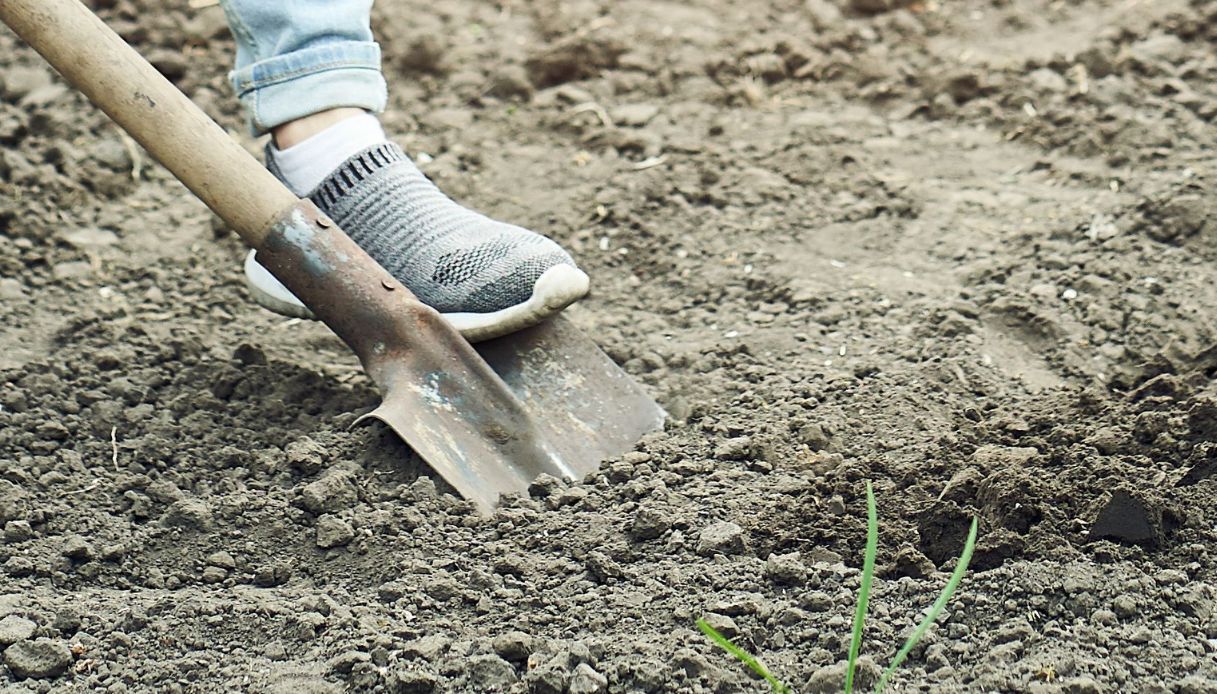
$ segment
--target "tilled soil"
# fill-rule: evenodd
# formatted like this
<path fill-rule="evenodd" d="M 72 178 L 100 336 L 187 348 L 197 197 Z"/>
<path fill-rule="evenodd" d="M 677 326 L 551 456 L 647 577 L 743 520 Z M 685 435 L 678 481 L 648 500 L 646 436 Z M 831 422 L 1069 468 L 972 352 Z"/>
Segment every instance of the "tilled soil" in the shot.
<path fill-rule="evenodd" d="M 892 682 L 895 691 L 1216 692 L 1217 470 L 1217 210 L 1210 184 L 1217 141 L 1217 2 L 1206 0 L 725 1 L 381 2 L 376 19 L 393 97 L 386 125 L 445 190 L 485 212 L 545 231 L 567 246 L 594 278 L 594 295 L 569 314 L 671 412 L 669 426 L 579 485 L 544 484 L 483 520 L 379 427 L 348 427 L 378 399 L 353 357 L 323 326 L 275 317 L 252 304 L 242 288 L 240 241 L 8 32 L 0 35 L 0 368 L 0 686 L 6 691 L 759 692 L 766 687 L 701 637 L 693 621 L 704 616 L 801 692 L 839 690 L 864 540 L 864 480 L 874 480 L 881 513 L 880 569 L 866 634 L 864 680 L 886 664 L 945 582 L 973 514 L 982 528 L 972 571 L 946 613 Z M 105 19 L 253 151 L 224 78 L 232 48 L 219 8 L 134 0 L 94 0 Z"/>

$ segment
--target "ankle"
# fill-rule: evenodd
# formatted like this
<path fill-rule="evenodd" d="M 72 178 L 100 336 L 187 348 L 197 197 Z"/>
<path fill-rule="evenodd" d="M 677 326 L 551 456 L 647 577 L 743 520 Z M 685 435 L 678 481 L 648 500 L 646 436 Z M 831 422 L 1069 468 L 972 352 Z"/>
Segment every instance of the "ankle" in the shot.
<path fill-rule="evenodd" d="M 364 109 L 343 107 L 320 112 L 279 125 L 272 129 L 272 136 L 275 147 L 281 150 L 291 147 L 325 130 L 331 126 L 344 120 L 368 113 Z"/>
<path fill-rule="evenodd" d="M 310 135 L 289 145 L 276 141 L 267 151 L 268 163 L 284 183 L 297 195 L 307 195 L 337 168 L 351 157 L 369 148 L 386 142 L 386 136 L 377 118 L 370 113 L 356 109 L 346 109 L 354 114 L 332 114 L 337 120 L 325 126 L 326 118 L 317 118 L 309 123 L 299 123 L 300 127 L 291 135 L 297 135 L 321 127 Z"/>

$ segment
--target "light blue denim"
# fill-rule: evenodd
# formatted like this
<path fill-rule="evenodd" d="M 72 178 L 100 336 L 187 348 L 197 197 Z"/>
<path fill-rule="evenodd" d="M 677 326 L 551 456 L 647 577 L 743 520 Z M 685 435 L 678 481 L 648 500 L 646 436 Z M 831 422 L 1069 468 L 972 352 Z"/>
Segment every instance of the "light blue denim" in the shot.
<path fill-rule="evenodd" d="M 332 108 L 355 107 L 374 112 L 383 111 L 387 100 L 387 87 L 380 67 L 382 55 L 370 29 L 371 0 L 220 0 L 237 44 L 236 67 L 228 77 L 246 112 L 252 132 L 262 134 L 283 123 Z"/>

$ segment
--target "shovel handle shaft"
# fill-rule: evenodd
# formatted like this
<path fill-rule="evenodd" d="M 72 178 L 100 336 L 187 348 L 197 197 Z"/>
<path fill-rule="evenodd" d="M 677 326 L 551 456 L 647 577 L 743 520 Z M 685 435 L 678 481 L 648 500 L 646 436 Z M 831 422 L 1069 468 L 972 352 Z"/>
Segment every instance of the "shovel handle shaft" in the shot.
<path fill-rule="evenodd" d="M 244 149 L 102 21 L 77 0 L 0 0 L 0 20 L 44 57 L 69 83 L 85 94 L 243 238 L 248 245 L 260 248 L 272 223 L 298 199 Z"/>

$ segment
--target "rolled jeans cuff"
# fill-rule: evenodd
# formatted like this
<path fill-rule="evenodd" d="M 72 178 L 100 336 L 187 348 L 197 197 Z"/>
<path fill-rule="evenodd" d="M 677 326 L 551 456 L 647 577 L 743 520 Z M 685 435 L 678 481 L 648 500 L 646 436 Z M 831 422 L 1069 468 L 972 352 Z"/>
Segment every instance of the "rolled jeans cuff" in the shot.
<path fill-rule="evenodd" d="M 374 42 L 340 42 L 300 50 L 255 62 L 231 73 L 229 79 L 246 112 L 253 135 L 260 135 L 281 124 L 326 110 L 343 107 L 361 108 L 376 113 L 383 111 L 387 101 L 387 86 L 380 68 L 381 55 L 379 46 Z"/>

